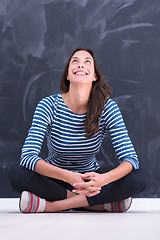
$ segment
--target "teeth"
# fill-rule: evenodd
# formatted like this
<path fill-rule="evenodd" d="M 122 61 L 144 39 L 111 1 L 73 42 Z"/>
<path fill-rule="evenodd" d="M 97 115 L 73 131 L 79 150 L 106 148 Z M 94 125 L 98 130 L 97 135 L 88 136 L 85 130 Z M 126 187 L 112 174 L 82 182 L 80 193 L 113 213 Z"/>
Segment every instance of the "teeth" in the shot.
<path fill-rule="evenodd" d="M 86 75 L 86 73 L 82 72 L 77 72 L 74 74 L 81 74 Z"/>

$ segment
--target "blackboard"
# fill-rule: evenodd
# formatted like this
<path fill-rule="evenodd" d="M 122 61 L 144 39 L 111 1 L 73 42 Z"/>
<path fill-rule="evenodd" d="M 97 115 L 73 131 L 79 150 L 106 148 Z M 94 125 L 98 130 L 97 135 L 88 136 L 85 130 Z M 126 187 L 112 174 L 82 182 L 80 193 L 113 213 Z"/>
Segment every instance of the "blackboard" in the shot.
<path fill-rule="evenodd" d="M 67 59 L 74 48 L 82 46 L 93 49 L 106 83 L 112 86 L 113 90 L 112 98 L 117 102 L 122 112 L 128 131 L 139 157 L 140 166 L 146 169 L 151 175 L 151 182 L 147 189 L 137 197 L 160 197 L 160 166 L 159 162 L 160 150 L 160 29 L 160 0 L 154 0 L 56 0 L 0 0 L 0 7 L 0 197 L 16 197 L 17 195 L 10 186 L 7 177 L 8 168 L 13 164 L 18 163 L 24 141 L 31 123 L 34 110 L 39 100 L 49 95 L 59 93 L 59 81 Z M 106 166 L 116 162 L 116 157 L 113 151 L 109 136 L 107 135 L 103 143 L 101 152 L 97 156 L 101 165 Z M 48 154 L 44 144 L 42 155 Z"/>

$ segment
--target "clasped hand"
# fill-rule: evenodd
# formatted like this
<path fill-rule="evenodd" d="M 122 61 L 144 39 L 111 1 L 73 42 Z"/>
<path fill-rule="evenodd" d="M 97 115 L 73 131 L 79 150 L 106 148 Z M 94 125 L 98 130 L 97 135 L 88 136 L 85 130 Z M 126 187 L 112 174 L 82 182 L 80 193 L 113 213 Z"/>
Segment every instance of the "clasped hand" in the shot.
<path fill-rule="evenodd" d="M 101 174 L 93 172 L 88 172 L 84 174 L 82 174 L 78 173 L 81 180 L 72 184 L 72 185 L 76 188 L 71 191 L 78 194 L 82 194 L 89 197 L 94 196 L 100 193 L 101 189 L 101 187 L 105 185 L 105 178 L 104 174 Z"/>

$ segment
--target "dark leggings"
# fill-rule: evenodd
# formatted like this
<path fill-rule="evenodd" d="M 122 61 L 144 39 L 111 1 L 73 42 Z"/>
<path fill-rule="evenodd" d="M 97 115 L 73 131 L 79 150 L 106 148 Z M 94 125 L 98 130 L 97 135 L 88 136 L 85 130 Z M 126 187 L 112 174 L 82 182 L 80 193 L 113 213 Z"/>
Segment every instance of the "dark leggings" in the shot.
<path fill-rule="evenodd" d="M 11 166 L 8 177 L 11 184 L 14 190 L 19 193 L 23 191 L 28 191 L 33 193 L 40 197 L 45 199 L 48 201 L 53 201 L 65 199 L 67 198 L 67 189 L 72 192 L 73 186 L 63 181 L 43 176 L 35 172 L 29 170 L 21 166 Z M 91 197 L 87 197 L 87 200 L 90 207 L 96 205 L 122 200 L 135 195 L 139 193 L 145 189 L 149 182 L 149 177 L 147 173 L 142 169 L 137 169 L 139 170 L 134 170 L 126 176 L 116 181 L 102 187 L 101 191 L 98 195 Z M 100 168 L 95 172 L 104 173 Z"/>

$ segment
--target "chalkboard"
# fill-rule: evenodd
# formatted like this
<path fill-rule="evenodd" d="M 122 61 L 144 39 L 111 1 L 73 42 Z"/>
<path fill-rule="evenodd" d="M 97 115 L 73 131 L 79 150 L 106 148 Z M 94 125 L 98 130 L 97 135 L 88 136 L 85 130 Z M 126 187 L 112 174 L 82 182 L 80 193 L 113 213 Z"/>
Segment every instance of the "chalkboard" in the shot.
<path fill-rule="evenodd" d="M 154 0 L 56 0 L 0 0 L 0 7 L 0 123 L 0 197 L 14 197 L 18 196 L 12 189 L 7 178 L 7 172 L 9 167 L 19 161 L 22 147 L 32 120 L 33 113 L 38 102 L 44 97 L 60 92 L 59 87 L 60 78 L 67 59 L 74 48 L 82 46 L 93 49 L 106 83 L 112 86 L 113 90 L 112 98 L 117 102 L 122 112 L 128 131 L 139 157 L 140 166 L 146 169 L 151 175 L 151 182 L 147 189 L 137 197 L 160 197 L 160 166 L 159 162 L 160 150 L 160 29 L 160 0 Z M 116 157 L 110 141 L 110 136 L 107 135 L 103 143 L 101 151 L 97 156 L 100 163 L 105 167 L 116 162 Z M 47 151 L 44 143 L 42 155 L 46 155 Z"/>

